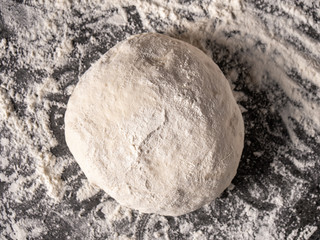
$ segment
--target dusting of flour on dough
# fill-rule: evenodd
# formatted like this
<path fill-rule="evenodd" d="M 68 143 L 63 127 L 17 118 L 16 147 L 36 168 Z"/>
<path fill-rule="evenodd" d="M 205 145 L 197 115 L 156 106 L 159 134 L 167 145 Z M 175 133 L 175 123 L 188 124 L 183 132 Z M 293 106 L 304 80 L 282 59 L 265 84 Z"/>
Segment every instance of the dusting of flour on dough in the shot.
<path fill-rule="evenodd" d="M 193 211 L 211 202 L 229 186 L 236 173 L 243 147 L 244 135 L 244 125 L 241 113 L 232 94 L 229 84 L 216 64 L 201 51 L 191 45 L 167 36 L 153 33 L 135 35 L 113 47 L 95 63 L 88 70 L 81 78 L 69 100 L 65 116 L 65 130 L 66 142 L 73 155 L 90 182 L 104 190 L 122 205 L 147 213 L 154 213 L 170 216 L 179 216 Z"/>

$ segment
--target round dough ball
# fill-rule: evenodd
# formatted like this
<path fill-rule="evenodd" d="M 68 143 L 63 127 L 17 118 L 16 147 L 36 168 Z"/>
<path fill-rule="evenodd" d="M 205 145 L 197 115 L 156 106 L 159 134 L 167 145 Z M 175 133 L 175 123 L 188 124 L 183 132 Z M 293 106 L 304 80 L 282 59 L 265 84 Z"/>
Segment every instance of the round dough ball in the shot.
<path fill-rule="evenodd" d="M 185 42 L 161 34 L 149 33 L 134 36 L 118 44 L 104 55 L 82 76 L 69 101 L 65 117 L 65 127 L 66 141 L 73 155 L 90 182 L 100 187 L 121 204 L 145 213 L 155 213 L 165 215 L 178 216 L 195 210 L 215 199 L 228 186 L 235 175 L 243 148 L 244 126 L 242 117 L 227 80 L 214 62 L 200 50 Z"/>

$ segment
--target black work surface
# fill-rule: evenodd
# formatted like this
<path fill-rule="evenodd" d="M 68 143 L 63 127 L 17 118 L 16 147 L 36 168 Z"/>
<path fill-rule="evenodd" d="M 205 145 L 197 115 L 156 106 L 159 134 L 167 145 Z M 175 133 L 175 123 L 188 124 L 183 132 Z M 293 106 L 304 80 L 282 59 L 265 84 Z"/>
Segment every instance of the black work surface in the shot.
<path fill-rule="evenodd" d="M 13 147 L 9 150 L 0 144 L 1 157 L 9 161 L 8 166 L 0 165 L 0 231 L 2 239 L 121 239 L 125 236 L 129 239 L 312 239 L 320 239 L 320 150 L 319 129 L 313 125 L 313 116 L 306 116 L 300 120 L 289 116 L 284 123 L 283 113 L 288 105 L 298 111 L 303 108 L 300 103 L 290 98 L 276 82 L 271 79 L 267 87 L 259 88 L 247 82 L 252 80 L 252 72 L 257 70 L 254 61 L 248 62 L 242 57 L 243 48 L 236 52 L 228 49 L 235 49 L 234 42 L 228 40 L 242 33 L 235 31 L 225 31 L 225 42 L 200 34 L 198 41 L 226 75 L 234 68 L 237 73 L 236 79 L 231 79 L 235 92 L 240 92 L 247 97 L 238 99 L 238 103 L 245 109 L 243 113 L 246 132 L 243 154 L 237 174 L 232 183 L 233 185 L 211 204 L 192 213 L 178 217 L 162 217 L 132 211 L 130 217 L 126 216 L 111 220 L 98 206 L 108 201 L 116 209 L 117 203 L 101 190 L 86 199 L 79 201 L 76 193 L 82 185 L 86 178 L 72 157 L 65 143 L 63 118 L 54 118 L 58 114 L 63 115 L 70 95 L 64 91 L 68 86 L 76 84 L 80 76 L 104 53 L 118 42 L 131 35 L 148 31 L 152 28 L 155 31 L 188 40 L 188 31 L 173 23 L 170 31 L 166 32 L 167 22 L 150 15 L 143 17 L 149 20 L 149 27 L 144 26 L 144 21 L 139 13 L 139 6 L 125 4 L 121 9 L 126 13 L 127 23 L 120 26 L 106 25 L 109 31 L 93 32 L 88 24 L 98 24 L 102 16 L 96 17 L 88 11 L 83 18 L 84 13 L 75 10 L 70 12 L 79 19 L 76 23 L 64 22 L 69 31 L 78 33 L 71 38 L 73 46 L 92 43 L 79 59 L 76 47 L 69 54 L 66 63 L 49 71 L 30 65 L 16 64 L 23 51 L 21 42 L 17 41 L 16 29 L 9 27 L 8 19 L 14 19 L 22 25 L 27 22 L 30 24 L 30 16 L 23 9 L 42 11 L 48 11 L 40 5 L 27 1 L 9 1 L 5 4 L 0 1 L 0 39 L 6 40 L 0 65 L 0 82 L 2 90 L 7 96 L 14 96 L 18 92 L 23 98 L 27 96 L 28 90 L 36 82 L 41 83 L 45 78 L 50 77 L 57 81 L 62 91 L 48 95 L 47 101 L 61 102 L 61 106 L 53 105 L 48 110 L 49 127 L 58 144 L 49 151 L 62 162 L 65 157 L 69 159 L 60 177 L 66 187 L 60 200 L 56 202 L 50 200 L 45 186 L 41 184 L 24 199 L 17 202 L 12 191 L 12 183 L 18 179 L 9 177 L 15 172 L 27 178 L 35 173 L 35 160 L 31 155 L 23 165 L 19 158 L 26 152 L 20 152 Z M 318 109 L 320 104 L 319 87 L 301 76 L 300 69 L 286 69 L 286 76 L 305 93 L 306 102 Z M 298 41 L 293 38 L 287 38 L 276 28 L 267 30 L 287 43 L 308 60 L 319 76 L 319 52 L 311 53 Z M 284 14 L 281 8 L 266 1 L 244 1 L 243 4 L 263 22 L 264 14 L 272 15 L 276 18 Z M 288 4 L 312 19 L 319 27 L 319 3 L 304 5 L 303 1 L 293 1 Z M 308 24 L 297 25 L 299 34 L 308 36 L 311 41 L 319 43 L 319 29 L 308 28 Z M 11 110 L 24 122 L 26 105 L 22 101 L 16 102 L 14 97 L 8 97 L 13 107 Z M 6 127 L 6 119 L 1 119 L 3 123 L 0 130 L 1 136 L 10 139 L 10 132 Z M 194 16 L 186 11 L 177 12 L 190 22 L 200 16 Z M 29 185 L 21 186 L 17 191 L 29 188 L 34 182 L 43 180 L 30 177 Z M 33 221 L 39 221 L 42 230 L 35 234 Z M 193 2 L 203 7 L 203 1 L 179 1 L 180 4 L 189 4 Z M 106 9 L 106 17 L 119 10 L 116 8 Z M 8 55 L 10 43 L 19 51 Z M 25 234 L 19 235 L 16 226 L 24 227 Z M 257 41 L 255 47 L 263 49 L 263 42 Z M 8 75 L 14 84 L 8 84 L 8 78 L 3 77 Z M 296 145 L 307 146 L 305 151 Z M 217 17 L 217 24 L 225 19 Z M 181 226 L 190 226 L 185 231 Z M 266 82 L 270 75 L 266 73 Z M 91 41 L 93 36 L 97 42 Z"/>

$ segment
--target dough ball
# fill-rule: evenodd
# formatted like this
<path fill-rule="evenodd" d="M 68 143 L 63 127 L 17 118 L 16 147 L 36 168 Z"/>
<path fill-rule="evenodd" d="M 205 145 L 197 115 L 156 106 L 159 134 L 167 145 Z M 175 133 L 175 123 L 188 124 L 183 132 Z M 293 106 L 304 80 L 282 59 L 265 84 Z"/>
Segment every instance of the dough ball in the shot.
<path fill-rule="evenodd" d="M 104 55 L 82 76 L 69 101 L 65 117 L 65 127 L 66 141 L 73 155 L 90 182 L 101 188 L 122 205 L 147 213 L 177 216 L 193 211 L 210 202 L 221 194 L 224 189 L 228 187 L 236 172 L 243 147 L 244 127 L 242 116 L 234 98 L 228 82 L 216 64 L 203 52 L 187 43 L 161 34 L 149 33 L 134 36 L 118 44 Z"/>

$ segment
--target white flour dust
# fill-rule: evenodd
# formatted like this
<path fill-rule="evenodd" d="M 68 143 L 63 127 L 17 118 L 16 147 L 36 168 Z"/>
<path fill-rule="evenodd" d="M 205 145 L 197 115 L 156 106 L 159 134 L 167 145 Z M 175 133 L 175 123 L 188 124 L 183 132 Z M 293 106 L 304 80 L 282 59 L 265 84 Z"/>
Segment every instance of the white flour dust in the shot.
<path fill-rule="evenodd" d="M 118 1 L 80 1 L 76 4 L 66 0 L 52 1 L 0 1 L 0 170 L 0 239 L 174 239 L 307 239 L 320 232 L 316 214 L 320 207 L 304 214 L 304 205 L 316 206 L 319 198 L 316 194 L 318 190 L 311 191 L 313 184 L 319 185 L 319 173 L 320 115 L 320 54 L 319 50 L 320 20 L 319 1 L 270 1 L 214 0 L 192 1 L 187 0 L 163 1 L 122 0 Z M 80 76 L 103 54 L 118 42 L 134 34 L 143 32 L 159 32 L 184 40 L 201 49 L 219 65 L 234 90 L 234 94 L 242 110 L 246 126 L 245 150 L 235 182 L 220 198 L 198 211 L 179 218 L 171 218 L 155 215 L 140 214 L 120 206 L 103 192 L 89 185 L 67 148 L 64 139 L 64 115 L 68 99 Z"/>

